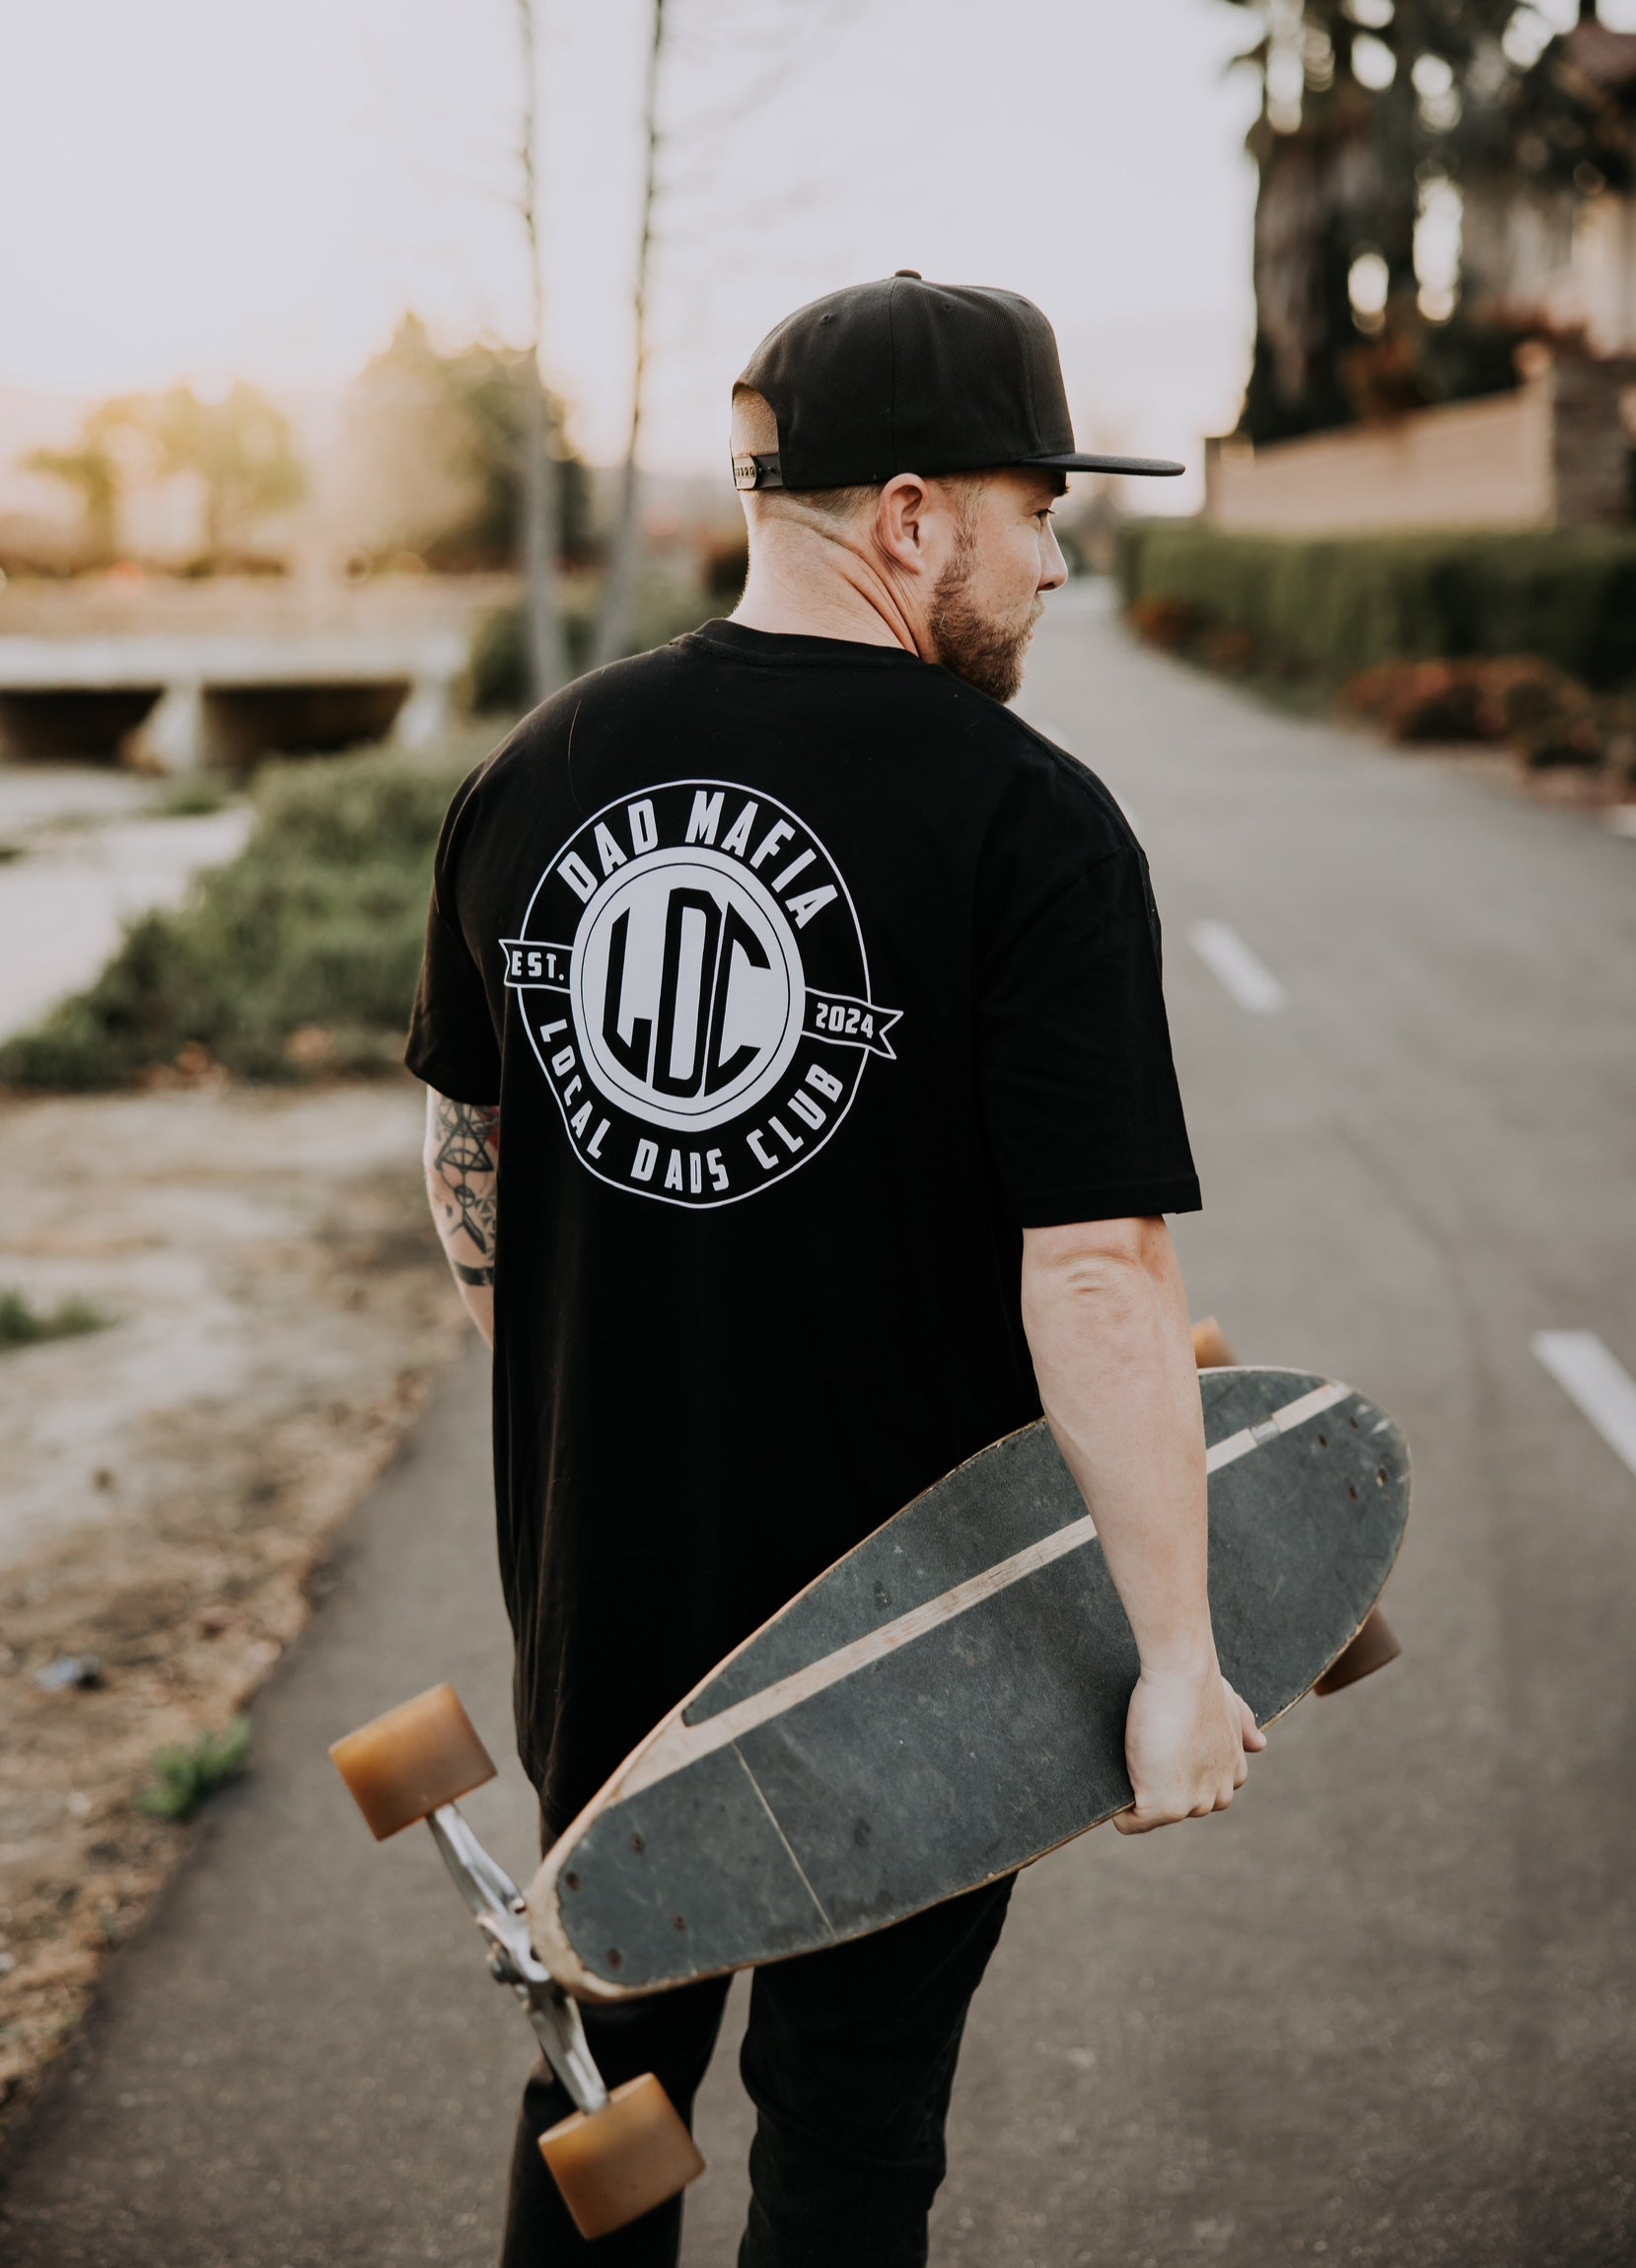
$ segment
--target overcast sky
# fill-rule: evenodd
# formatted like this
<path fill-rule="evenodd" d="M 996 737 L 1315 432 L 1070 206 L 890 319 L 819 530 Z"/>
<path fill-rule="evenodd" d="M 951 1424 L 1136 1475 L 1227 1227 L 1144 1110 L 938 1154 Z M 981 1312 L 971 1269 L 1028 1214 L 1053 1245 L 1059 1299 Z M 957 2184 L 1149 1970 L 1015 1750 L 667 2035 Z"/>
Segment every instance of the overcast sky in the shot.
<path fill-rule="evenodd" d="M 1225 69 L 1246 33 L 1245 13 L 1219 0 L 669 0 L 666 183 L 657 258 L 649 461 L 671 469 L 709 469 L 722 461 L 728 386 L 759 335 L 794 305 L 842 283 L 911 265 L 938 280 L 1002 283 L 1036 298 L 1057 324 L 1080 440 L 1185 456 L 1234 417 L 1247 354 L 1252 175 L 1242 144 L 1256 104 L 1252 74 Z M 279 389 L 327 388 L 354 371 L 413 306 L 450 341 L 484 330 L 519 336 L 526 279 L 514 192 L 518 75 L 515 0 L 0 0 L 0 386 L 93 393 L 248 376 Z M 550 378 L 569 396 L 579 445 L 599 461 L 617 455 L 625 416 L 646 0 L 541 0 Z"/>

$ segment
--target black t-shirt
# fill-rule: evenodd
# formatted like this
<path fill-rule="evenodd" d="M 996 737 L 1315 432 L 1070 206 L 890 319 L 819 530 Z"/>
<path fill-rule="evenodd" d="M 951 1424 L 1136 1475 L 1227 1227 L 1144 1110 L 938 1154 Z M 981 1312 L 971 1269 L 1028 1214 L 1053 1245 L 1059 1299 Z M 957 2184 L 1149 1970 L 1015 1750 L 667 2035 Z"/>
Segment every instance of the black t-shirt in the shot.
<path fill-rule="evenodd" d="M 1159 927 L 1144 857 L 1115 802 L 1094 776 L 985 695 L 900 650 L 715 624 L 571 685 L 529 718 L 457 795 L 442 837 L 408 1063 L 451 1099 L 500 1105 L 495 1448 L 501 1571 L 516 1638 L 519 1746 L 557 1829 L 653 1725 L 728 1651 L 841 1553 L 956 1463 L 1040 1412 L 1019 1310 L 1022 1228 L 1190 1209 L 1199 1203 L 1162 1002 Z"/>

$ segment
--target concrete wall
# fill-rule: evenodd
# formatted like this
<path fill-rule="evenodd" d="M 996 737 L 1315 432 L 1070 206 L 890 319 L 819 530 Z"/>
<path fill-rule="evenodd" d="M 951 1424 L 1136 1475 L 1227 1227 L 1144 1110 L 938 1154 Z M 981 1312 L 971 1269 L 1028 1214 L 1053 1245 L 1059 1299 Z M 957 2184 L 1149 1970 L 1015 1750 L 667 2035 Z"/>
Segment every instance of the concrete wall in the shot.
<path fill-rule="evenodd" d="M 1629 524 L 1632 514 L 1632 452 L 1636 445 L 1636 360 L 1555 360 L 1546 348 L 1525 348 L 1525 382 L 1513 392 L 1412 412 L 1400 419 L 1256 447 L 1229 439 L 1206 444 L 1206 519 L 1224 528 L 1290 534 L 1487 526 L 1517 528 Z"/>
<path fill-rule="evenodd" d="M 1484 525 L 1545 527 L 1555 518 L 1550 402 L 1543 389 L 1526 388 L 1504 395 L 1413 413 L 1391 423 L 1304 437 L 1256 448 L 1231 440 L 1209 442 L 1206 461 L 1206 518 L 1224 528 L 1291 534 Z"/>

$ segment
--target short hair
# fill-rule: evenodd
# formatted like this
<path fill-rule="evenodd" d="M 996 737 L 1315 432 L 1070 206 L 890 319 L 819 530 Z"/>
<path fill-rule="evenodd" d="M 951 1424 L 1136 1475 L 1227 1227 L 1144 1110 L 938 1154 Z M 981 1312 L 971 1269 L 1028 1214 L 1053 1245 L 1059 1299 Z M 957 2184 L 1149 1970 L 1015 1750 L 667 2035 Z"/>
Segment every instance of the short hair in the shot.
<path fill-rule="evenodd" d="M 850 520 L 874 505 L 884 484 L 879 482 L 826 489 L 803 490 L 768 489 L 744 492 L 754 497 L 758 510 L 771 507 L 789 517 L 797 517 L 803 507 L 831 520 Z M 776 417 L 770 403 L 758 391 L 743 384 L 734 385 L 731 450 L 734 456 L 775 454 L 780 447 Z"/>
<path fill-rule="evenodd" d="M 855 519 L 874 506 L 886 485 L 885 481 L 817 490 L 760 489 L 743 492 L 747 505 L 753 497 L 755 510 L 797 520 L 808 510 L 834 522 Z M 769 401 L 756 390 L 742 383 L 734 385 L 731 447 L 733 456 L 776 454 L 780 446 L 776 416 Z M 978 498 L 988 474 L 983 470 L 939 476 L 943 486 L 954 492 L 961 535 L 968 540 L 973 530 Z M 1067 492 L 1066 475 L 1056 472 L 1054 483 L 1058 495 Z"/>

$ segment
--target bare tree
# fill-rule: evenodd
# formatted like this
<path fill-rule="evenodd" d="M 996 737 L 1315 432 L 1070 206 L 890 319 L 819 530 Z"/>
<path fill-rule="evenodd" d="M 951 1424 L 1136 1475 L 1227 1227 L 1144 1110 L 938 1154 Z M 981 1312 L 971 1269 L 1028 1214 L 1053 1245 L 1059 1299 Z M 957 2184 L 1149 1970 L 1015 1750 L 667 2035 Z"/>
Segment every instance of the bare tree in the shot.
<path fill-rule="evenodd" d="M 598 620 L 592 660 L 597 667 L 615 659 L 625 650 L 638 552 L 639 448 L 646 377 L 648 300 L 659 155 L 661 140 L 658 111 L 661 65 L 666 28 L 666 0 L 653 0 L 644 99 L 644 170 L 634 302 L 634 326 L 630 419 L 606 579 Z"/>
<path fill-rule="evenodd" d="M 91 563 L 104 566 L 115 556 L 118 543 L 120 512 L 126 473 L 110 432 L 106 405 L 87 420 L 78 439 L 69 448 L 36 448 L 22 461 L 24 470 L 59 481 L 73 491 L 79 501 L 83 517 L 84 557 Z"/>
<path fill-rule="evenodd" d="M 523 56 L 522 174 L 521 212 L 525 228 L 530 269 L 530 335 L 527 345 L 529 385 L 524 442 L 523 535 L 525 643 L 533 698 L 537 702 L 556 690 L 568 677 L 558 575 L 559 518 L 556 472 L 550 446 L 550 421 L 543 370 L 545 334 L 545 296 L 539 230 L 535 0 L 517 0 Z"/>

